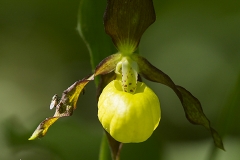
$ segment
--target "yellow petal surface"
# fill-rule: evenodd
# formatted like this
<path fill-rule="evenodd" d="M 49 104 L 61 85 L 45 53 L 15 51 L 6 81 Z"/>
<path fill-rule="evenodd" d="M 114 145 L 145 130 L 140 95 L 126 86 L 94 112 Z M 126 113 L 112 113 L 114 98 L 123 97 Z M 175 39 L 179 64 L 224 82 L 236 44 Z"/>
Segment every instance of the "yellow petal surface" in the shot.
<path fill-rule="evenodd" d="M 142 142 L 148 139 L 159 124 L 161 112 L 160 107 L 160 103 L 158 98 L 154 92 L 147 86 L 144 83 L 140 82 L 137 83 L 137 88 L 134 94 L 123 92 L 120 81 L 114 80 L 107 85 L 104 89 L 102 93 L 99 98 L 98 107 L 98 117 L 104 128 L 113 138 L 120 142 L 125 143 L 138 142 Z"/>

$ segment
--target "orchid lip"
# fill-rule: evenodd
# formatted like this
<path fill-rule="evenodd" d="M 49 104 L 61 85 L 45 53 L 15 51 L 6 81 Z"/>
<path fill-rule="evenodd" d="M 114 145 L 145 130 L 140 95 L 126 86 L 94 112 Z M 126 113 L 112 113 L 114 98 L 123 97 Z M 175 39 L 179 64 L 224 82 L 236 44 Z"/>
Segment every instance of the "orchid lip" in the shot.
<path fill-rule="evenodd" d="M 161 112 L 160 108 L 160 104 L 158 98 L 152 90 L 142 82 L 138 82 L 136 92 L 133 94 L 124 92 L 121 86 L 121 81 L 117 80 L 114 80 L 107 85 L 104 89 L 102 93 L 99 98 L 98 107 L 98 115 L 99 119 L 102 124 L 104 129 L 115 139 L 120 142 L 127 143 L 135 143 L 142 142 L 148 139 L 159 124 Z"/>

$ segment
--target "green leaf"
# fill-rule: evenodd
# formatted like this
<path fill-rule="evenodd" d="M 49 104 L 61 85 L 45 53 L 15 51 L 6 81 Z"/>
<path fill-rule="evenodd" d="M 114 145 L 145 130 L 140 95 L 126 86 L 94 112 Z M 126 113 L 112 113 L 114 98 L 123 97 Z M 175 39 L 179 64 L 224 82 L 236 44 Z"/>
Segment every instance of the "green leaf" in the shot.
<path fill-rule="evenodd" d="M 142 35 L 149 26 L 155 21 L 156 17 L 152 0 L 108 0 L 106 11 L 104 15 L 104 23 L 105 29 L 107 34 L 109 34 L 118 50 L 123 53 L 128 52 L 133 53 L 136 49 L 140 41 Z"/>
<path fill-rule="evenodd" d="M 109 36 L 105 34 L 103 23 L 103 16 L 106 5 L 106 1 L 100 0 L 81 0 L 79 8 L 78 19 L 78 24 L 77 28 L 80 34 L 80 35 L 86 44 L 88 48 L 90 55 L 92 67 L 93 71 L 97 65 L 101 60 L 110 55 L 117 52 Z"/>
<path fill-rule="evenodd" d="M 148 61 L 144 58 L 140 56 L 137 54 L 133 54 L 132 57 L 138 64 L 139 68 L 139 74 L 145 78 L 151 81 L 161 83 L 173 89 L 173 90 L 177 95 L 181 102 L 185 112 L 186 117 L 191 123 L 201 125 L 208 129 L 211 133 L 213 139 L 216 146 L 221 149 L 224 150 L 222 140 L 219 134 L 211 127 L 210 122 L 203 112 L 202 107 L 198 99 L 195 97 L 188 91 L 184 88 L 180 86 L 174 84 L 170 77 L 154 66 Z"/>

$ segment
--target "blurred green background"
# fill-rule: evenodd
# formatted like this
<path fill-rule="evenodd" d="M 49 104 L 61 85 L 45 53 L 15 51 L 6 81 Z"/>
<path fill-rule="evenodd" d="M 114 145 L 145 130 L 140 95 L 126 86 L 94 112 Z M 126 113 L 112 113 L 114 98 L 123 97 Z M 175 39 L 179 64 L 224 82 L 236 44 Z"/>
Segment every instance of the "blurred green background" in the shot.
<path fill-rule="evenodd" d="M 32 1 L 28 0 L 19 1 L 15 0 L 0 0 L 0 133 L 0 160 L 7 160 L 87 160 L 93 160 L 98 159 L 99 149 L 103 132 L 97 117 L 97 107 L 95 86 L 93 82 L 86 86 L 86 94 L 79 99 L 77 109 L 72 117 L 63 118 L 51 127 L 47 135 L 42 139 L 31 141 L 27 140 L 40 122 L 45 118 L 53 115 L 54 111 L 49 110 L 50 99 L 55 93 L 59 94 L 77 80 L 81 79 L 92 72 L 88 51 L 83 41 L 76 30 L 79 0 L 66 1 L 60 0 L 44 1 L 36 0 Z M 144 33 L 140 45 L 140 53 L 147 58 L 150 62 L 170 76 L 175 83 L 185 87 L 201 101 L 205 113 L 209 118 L 213 126 L 222 136 L 226 151 L 216 150 L 215 160 L 239 160 L 240 136 L 240 97 L 240 1 L 233 0 L 193 1 L 188 0 L 178 1 L 154 0 L 157 17 L 157 21 Z M 161 100 L 162 118 L 159 126 L 151 137 L 145 142 L 137 144 L 124 144 L 120 159 L 157 160 L 210 160 L 213 149 L 213 142 L 209 133 L 204 127 L 191 125 L 186 119 L 181 104 L 173 91 L 165 86 L 145 81 L 157 94 Z M 101 41 L 101 37 L 96 37 L 96 41 Z"/>

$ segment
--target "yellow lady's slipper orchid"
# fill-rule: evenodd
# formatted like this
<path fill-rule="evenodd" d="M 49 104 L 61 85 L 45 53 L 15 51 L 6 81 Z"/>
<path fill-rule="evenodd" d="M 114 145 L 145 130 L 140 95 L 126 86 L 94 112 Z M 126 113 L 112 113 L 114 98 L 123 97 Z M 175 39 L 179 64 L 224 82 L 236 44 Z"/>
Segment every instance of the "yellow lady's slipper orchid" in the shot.
<path fill-rule="evenodd" d="M 133 142 L 142 142 L 148 139 L 159 124 L 161 111 L 160 108 L 160 104 L 158 98 L 154 92 L 147 86 L 143 82 L 138 82 L 136 90 L 134 94 L 129 93 L 123 91 L 120 80 L 114 80 L 107 85 L 102 92 L 99 98 L 98 105 L 98 117 L 104 128 L 113 138 L 120 142 L 126 143 Z"/>
<path fill-rule="evenodd" d="M 101 123 L 104 128 L 110 135 L 108 138 L 114 159 L 119 155 L 120 145 L 112 141 L 112 137 L 116 140 L 123 143 L 136 142 L 142 142 L 148 139 L 159 124 L 161 112 L 159 99 L 152 90 L 142 82 L 138 82 L 138 75 L 153 82 L 161 83 L 171 88 L 177 95 L 181 102 L 187 118 L 191 123 L 201 125 L 209 130 L 217 147 L 224 150 L 223 144 L 220 135 L 211 127 L 210 122 L 203 112 L 200 101 L 184 88 L 175 84 L 169 76 L 154 66 L 146 59 L 135 52 L 136 51 L 142 35 L 149 26 L 155 21 L 156 17 L 153 5 L 152 0 L 146 0 L 136 1 L 128 0 L 123 2 L 122 0 L 108 0 L 107 3 L 108 4 L 104 15 L 104 25 L 105 31 L 111 38 L 119 53 L 108 56 L 98 64 L 93 74 L 81 80 L 77 81 L 64 91 L 61 98 L 54 96 L 50 105 L 50 109 L 55 108 L 56 110 L 53 116 L 42 121 L 29 139 L 32 140 L 45 135 L 49 127 L 59 118 L 64 117 L 71 116 L 76 108 L 79 95 L 83 91 L 84 87 L 98 75 L 107 75 L 115 70 L 115 77 L 116 79 L 107 84 L 103 83 L 98 86 L 101 93 L 98 103 L 98 116 Z M 88 29 L 94 25 L 85 25 L 93 20 L 82 21 L 86 19 L 81 15 L 87 15 L 80 12 L 80 33 L 90 49 L 92 56 L 95 52 L 98 61 L 99 55 L 109 50 L 101 48 L 108 48 L 109 44 L 102 46 L 96 43 L 95 36 L 99 36 L 101 32 L 91 33 L 98 28 Z M 93 2 L 87 1 L 90 5 Z M 106 86 L 102 91 L 102 86 Z M 80 11 L 89 11 L 85 9 Z M 96 15 L 92 13 L 88 15 Z"/>

